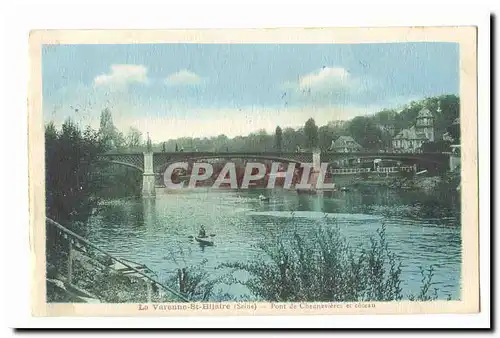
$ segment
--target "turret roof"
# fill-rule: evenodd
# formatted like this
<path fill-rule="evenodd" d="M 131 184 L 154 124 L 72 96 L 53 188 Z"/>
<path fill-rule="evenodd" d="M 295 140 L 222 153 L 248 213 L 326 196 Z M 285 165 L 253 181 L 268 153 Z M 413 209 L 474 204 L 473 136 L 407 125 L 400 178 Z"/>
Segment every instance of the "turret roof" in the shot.
<path fill-rule="evenodd" d="M 431 117 L 432 118 L 433 116 L 431 112 L 426 108 L 424 108 L 418 113 L 417 118 L 417 119 L 420 118 L 427 118 Z"/>

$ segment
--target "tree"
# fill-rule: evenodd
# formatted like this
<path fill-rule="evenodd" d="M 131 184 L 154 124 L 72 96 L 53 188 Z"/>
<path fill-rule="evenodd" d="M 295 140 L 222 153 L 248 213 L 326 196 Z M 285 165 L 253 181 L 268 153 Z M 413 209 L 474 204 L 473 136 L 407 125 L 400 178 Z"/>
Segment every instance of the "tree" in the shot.
<path fill-rule="evenodd" d="M 101 113 L 100 121 L 99 136 L 101 141 L 106 149 L 107 150 L 113 149 L 115 145 L 114 142 L 114 137 L 116 131 L 112 120 L 111 111 L 106 107 Z"/>
<path fill-rule="evenodd" d="M 446 130 L 451 137 L 452 137 L 453 141 L 455 144 L 459 144 L 460 142 L 460 124 L 458 123 L 452 123 Z"/>
<path fill-rule="evenodd" d="M 392 109 L 385 109 L 376 113 L 374 116 L 374 122 L 379 123 L 383 125 L 386 125 L 394 123 L 394 119 L 397 113 L 397 111 Z"/>
<path fill-rule="evenodd" d="M 179 148 L 178 150 L 178 145 L 176 142 L 175 147 L 175 152 L 178 152 Z"/>
<path fill-rule="evenodd" d="M 434 120 L 435 134 L 435 139 L 441 138 L 443 133 L 449 132 L 456 142 L 460 142 L 460 131 L 459 124 L 453 124 L 460 116 L 460 101 L 458 97 L 454 95 L 444 95 L 439 97 L 439 105 L 440 109 L 436 112 Z"/>
<path fill-rule="evenodd" d="M 415 102 L 417 101 L 412 101 L 411 103 L 403 108 L 400 113 L 396 115 L 395 120 L 395 129 L 396 133 L 402 130 L 410 127 L 415 124 L 417 115 L 424 107 L 423 101 Z"/>
<path fill-rule="evenodd" d="M 320 127 L 318 130 L 318 146 L 321 150 L 325 151 L 329 149 L 331 145 L 333 140 L 337 139 L 337 135 L 332 127 L 331 127 L 327 125 Z"/>
<path fill-rule="evenodd" d="M 265 129 L 261 129 L 256 132 L 248 135 L 247 140 L 247 144 L 248 150 L 253 152 L 260 151 L 266 151 L 272 149 L 274 149 L 275 145 L 275 140 L 274 136 L 267 133 Z"/>
<path fill-rule="evenodd" d="M 164 141 L 162 144 L 162 152 L 165 153 L 166 152 L 166 148 L 165 143 Z"/>
<path fill-rule="evenodd" d="M 309 118 L 306 122 L 304 127 L 305 143 L 306 148 L 310 149 L 316 147 L 318 144 L 318 127 L 317 127 L 313 118 Z"/>
<path fill-rule="evenodd" d="M 368 149 L 375 150 L 380 148 L 382 144 L 382 135 L 381 131 L 369 117 L 359 116 L 354 118 L 351 122 L 349 126 L 349 131 L 352 137 L 364 148 Z"/>
<path fill-rule="evenodd" d="M 45 153 L 46 187 L 46 212 L 49 217 L 63 223 L 74 220 L 84 220 L 90 215 L 92 210 L 97 204 L 98 197 L 96 193 L 101 186 L 100 171 L 95 161 L 97 155 L 103 151 L 103 146 L 97 134 L 90 127 L 83 133 L 71 120 L 67 120 L 62 126 L 61 131 L 57 132 L 54 125 L 50 123 L 46 127 L 45 140 L 46 144 Z"/>
<path fill-rule="evenodd" d="M 106 107 L 101 113 L 99 133 L 100 142 L 104 145 L 106 151 L 122 148 L 125 144 L 126 140 L 122 133 L 117 130 L 113 123 L 112 118 L 111 111 Z"/>
<path fill-rule="evenodd" d="M 126 142 L 128 147 L 131 148 L 137 148 L 141 146 L 142 144 L 142 135 L 141 131 L 134 127 L 130 127 L 126 138 Z"/>
<path fill-rule="evenodd" d="M 282 140 L 283 136 L 282 133 L 282 129 L 278 126 L 277 125 L 275 132 L 275 145 L 277 150 L 280 151 L 281 151 L 282 147 Z"/>
<path fill-rule="evenodd" d="M 229 140 L 227 136 L 223 134 L 219 134 L 214 140 L 215 151 L 226 151 L 226 150 L 228 146 L 228 142 Z"/>
<path fill-rule="evenodd" d="M 303 142 L 303 134 L 301 130 L 296 130 L 292 128 L 285 128 L 283 131 L 283 149 L 290 152 L 295 152 L 297 148 L 297 146 L 301 146 Z"/>

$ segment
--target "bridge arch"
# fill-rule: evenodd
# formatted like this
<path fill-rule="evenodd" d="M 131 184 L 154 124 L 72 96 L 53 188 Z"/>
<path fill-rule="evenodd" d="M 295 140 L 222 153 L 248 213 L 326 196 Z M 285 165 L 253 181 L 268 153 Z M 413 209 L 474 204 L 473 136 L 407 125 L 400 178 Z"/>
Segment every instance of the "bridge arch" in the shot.
<path fill-rule="evenodd" d="M 134 164 L 122 161 L 114 160 L 100 159 L 96 160 L 101 163 L 113 164 L 120 165 L 127 167 L 132 168 L 141 172 L 142 174 L 144 171 L 144 169 Z"/>

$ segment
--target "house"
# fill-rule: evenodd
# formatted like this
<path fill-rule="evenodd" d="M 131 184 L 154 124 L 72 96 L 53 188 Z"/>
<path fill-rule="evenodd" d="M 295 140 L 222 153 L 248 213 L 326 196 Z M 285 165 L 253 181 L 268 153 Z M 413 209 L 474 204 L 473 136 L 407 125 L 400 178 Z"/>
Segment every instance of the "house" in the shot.
<path fill-rule="evenodd" d="M 396 135 L 392 141 L 393 148 L 397 151 L 410 152 L 416 152 L 420 148 L 422 144 L 429 141 L 425 134 L 425 133 L 416 130 L 415 126 L 410 127 L 412 128 L 404 129 Z"/>
<path fill-rule="evenodd" d="M 357 143 L 351 136 L 340 136 L 337 140 L 333 141 L 329 149 L 335 152 L 341 152 L 345 153 L 361 151 L 362 150 L 362 146 Z"/>
<path fill-rule="evenodd" d="M 395 131 L 395 127 L 393 123 L 387 122 L 389 123 L 377 123 L 376 126 L 384 133 L 386 133 L 392 137 L 393 136 L 394 136 Z"/>
<path fill-rule="evenodd" d="M 395 132 L 395 120 L 396 112 L 394 111 L 384 111 L 377 113 L 374 117 L 374 121 L 376 124 L 377 128 L 379 128 L 382 132 L 387 134 L 392 137 L 394 136 Z"/>
<path fill-rule="evenodd" d="M 401 130 L 392 140 L 392 146 L 395 151 L 406 152 L 418 152 L 423 143 L 428 142 L 433 142 L 434 138 L 433 115 L 427 108 L 423 108 L 418 114 L 416 120 L 416 124 L 406 129 Z"/>

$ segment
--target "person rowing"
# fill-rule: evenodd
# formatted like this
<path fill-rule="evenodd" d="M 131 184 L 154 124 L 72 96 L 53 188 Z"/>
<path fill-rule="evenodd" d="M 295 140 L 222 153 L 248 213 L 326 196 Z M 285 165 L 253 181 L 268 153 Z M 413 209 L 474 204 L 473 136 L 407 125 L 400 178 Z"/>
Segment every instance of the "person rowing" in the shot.
<path fill-rule="evenodd" d="M 198 237 L 200 238 L 204 238 L 207 237 L 206 234 L 206 233 L 205 229 L 203 225 L 201 225 L 201 228 L 200 228 Z"/>

